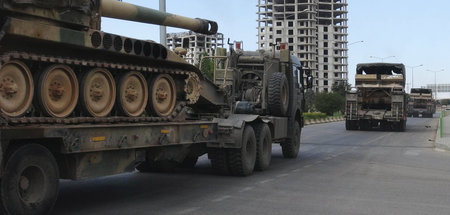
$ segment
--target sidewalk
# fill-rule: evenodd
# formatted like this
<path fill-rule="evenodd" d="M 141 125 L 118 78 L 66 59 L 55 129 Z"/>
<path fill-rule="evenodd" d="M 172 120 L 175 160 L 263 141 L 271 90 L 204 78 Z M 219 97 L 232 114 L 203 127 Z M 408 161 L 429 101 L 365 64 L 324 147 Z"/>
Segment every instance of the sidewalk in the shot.
<path fill-rule="evenodd" d="M 321 119 L 306 119 L 305 121 L 305 125 L 321 124 L 324 123 L 334 122 L 343 121 L 345 120 L 344 117 L 340 116 L 342 117 L 329 117 Z"/>
<path fill-rule="evenodd" d="M 438 128 L 437 130 L 435 143 L 437 148 L 445 150 L 450 151 L 450 117 L 449 112 L 446 113 L 442 119 L 442 138 L 440 133 L 441 127 L 441 123 L 438 123 Z"/>

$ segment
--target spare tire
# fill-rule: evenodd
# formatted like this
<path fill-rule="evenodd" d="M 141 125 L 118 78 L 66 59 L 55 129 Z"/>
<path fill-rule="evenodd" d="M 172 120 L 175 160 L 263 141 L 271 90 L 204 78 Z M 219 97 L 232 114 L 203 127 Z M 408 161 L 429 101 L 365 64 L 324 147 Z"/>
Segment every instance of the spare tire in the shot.
<path fill-rule="evenodd" d="M 284 73 L 277 72 L 272 74 L 269 80 L 268 85 L 268 109 L 271 115 L 278 116 L 286 116 L 288 111 L 290 97 L 289 86 L 286 76 Z"/>

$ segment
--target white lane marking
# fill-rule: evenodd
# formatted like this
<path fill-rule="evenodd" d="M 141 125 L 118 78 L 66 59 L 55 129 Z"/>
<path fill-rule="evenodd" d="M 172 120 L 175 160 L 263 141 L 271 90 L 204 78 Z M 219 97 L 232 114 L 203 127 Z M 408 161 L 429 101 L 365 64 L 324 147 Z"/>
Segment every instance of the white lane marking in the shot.
<path fill-rule="evenodd" d="M 298 172 L 302 170 L 300 169 L 295 169 L 290 172 Z"/>
<path fill-rule="evenodd" d="M 212 202 L 219 202 L 225 200 L 229 198 L 231 198 L 231 196 L 227 195 L 220 197 L 216 199 L 213 199 Z"/>
<path fill-rule="evenodd" d="M 306 165 L 302 168 L 309 168 L 314 165 Z"/>
<path fill-rule="evenodd" d="M 280 174 L 275 177 L 278 177 L 279 178 L 288 176 L 290 174 Z"/>
<path fill-rule="evenodd" d="M 409 150 L 407 151 L 403 154 L 410 156 L 417 156 L 421 153 L 417 150 Z"/>
<path fill-rule="evenodd" d="M 200 209 L 200 207 L 191 207 L 193 208 L 189 208 L 181 211 L 176 214 L 180 214 L 179 215 L 185 214 L 189 214 Z"/>
<path fill-rule="evenodd" d="M 317 161 L 313 164 L 319 164 L 323 162 L 324 161 L 318 160 L 320 161 Z"/>
<path fill-rule="evenodd" d="M 323 159 L 326 160 L 330 160 L 334 158 L 335 157 L 330 156 Z"/>
<path fill-rule="evenodd" d="M 274 181 L 274 179 L 268 179 L 266 180 L 261 181 L 258 183 L 262 184 L 272 181 Z"/>
<path fill-rule="evenodd" d="M 246 187 L 244 188 L 238 192 L 242 192 L 240 193 L 244 192 L 249 191 L 255 188 L 253 187 Z"/>

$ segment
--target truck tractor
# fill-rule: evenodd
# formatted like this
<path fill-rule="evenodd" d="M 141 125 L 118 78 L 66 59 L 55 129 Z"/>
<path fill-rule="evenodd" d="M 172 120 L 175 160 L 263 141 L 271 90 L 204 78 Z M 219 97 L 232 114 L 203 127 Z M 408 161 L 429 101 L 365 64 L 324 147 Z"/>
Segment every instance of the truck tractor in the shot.
<path fill-rule="evenodd" d="M 356 88 L 347 92 L 346 97 L 346 109 L 345 114 L 347 130 L 369 130 L 376 127 L 386 130 L 404 131 L 406 126 L 406 106 L 405 83 L 405 68 L 403 64 L 385 63 L 369 63 L 367 64 L 358 64 L 355 78 Z"/>

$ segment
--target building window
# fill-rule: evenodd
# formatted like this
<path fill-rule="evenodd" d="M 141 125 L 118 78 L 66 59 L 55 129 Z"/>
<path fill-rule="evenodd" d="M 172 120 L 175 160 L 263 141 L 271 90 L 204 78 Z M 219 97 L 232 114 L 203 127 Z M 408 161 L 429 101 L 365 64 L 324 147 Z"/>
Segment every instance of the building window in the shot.
<path fill-rule="evenodd" d="M 291 20 L 289 23 L 288 21 L 288 26 L 291 27 L 293 27 L 293 22 Z"/>
<path fill-rule="evenodd" d="M 324 86 L 328 86 L 328 80 L 324 80 Z"/>
<path fill-rule="evenodd" d="M 274 37 L 271 35 L 269 35 L 269 39 L 272 39 Z"/>
<path fill-rule="evenodd" d="M 328 55 L 328 50 L 324 50 L 324 55 Z"/>
<path fill-rule="evenodd" d="M 328 27 L 324 27 L 324 32 L 328 32 Z"/>
<path fill-rule="evenodd" d="M 328 42 L 324 42 L 324 47 L 328 47 Z"/>
<path fill-rule="evenodd" d="M 276 38 L 276 42 L 281 42 L 281 38 Z"/>
<path fill-rule="evenodd" d="M 324 62 L 328 62 L 328 58 L 326 56 L 324 59 Z"/>
<path fill-rule="evenodd" d="M 328 88 L 324 88 L 324 92 L 328 92 Z"/>
<path fill-rule="evenodd" d="M 293 35 L 293 30 L 288 30 L 288 34 L 291 35 Z"/>
<path fill-rule="evenodd" d="M 288 43 L 294 43 L 294 42 L 293 38 L 289 38 L 288 41 Z"/>
<path fill-rule="evenodd" d="M 277 29 L 276 34 L 282 34 L 282 30 L 278 30 Z"/>
<path fill-rule="evenodd" d="M 277 22 L 276 25 L 278 26 L 282 26 L 282 23 L 281 22 Z"/>
<path fill-rule="evenodd" d="M 324 78 L 328 78 L 328 73 L 326 71 L 324 74 Z"/>
<path fill-rule="evenodd" d="M 293 51 L 293 46 L 289 46 L 289 50 L 292 51 Z"/>
<path fill-rule="evenodd" d="M 327 40 L 328 39 L 328 35 L 324 35 L 324 40 Z"/>
<path fill-rule="evenodd" d="M 328 65 L 324 65 L 324 70 L 328 70 Z M 325 78 L 328 78 L 328 74 L 327 77 Z"/>

